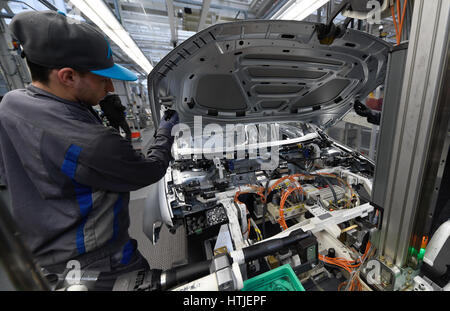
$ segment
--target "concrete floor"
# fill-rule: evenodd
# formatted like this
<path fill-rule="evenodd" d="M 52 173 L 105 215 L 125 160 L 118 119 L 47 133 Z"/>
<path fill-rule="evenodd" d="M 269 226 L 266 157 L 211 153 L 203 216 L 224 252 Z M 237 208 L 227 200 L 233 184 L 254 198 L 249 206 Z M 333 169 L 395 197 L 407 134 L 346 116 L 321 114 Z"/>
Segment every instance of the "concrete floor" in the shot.
<path fill-rule="evenodd" d="M 143 216 L 145 205 L 145 201 L 148 191 L 148 187 L 131 192 L 129 208 L 130 216 L 130 224 L 129 235 L 138 241 L 138 249 L 147 260 L 152 268 L 160 269 L 164 270 L 169 269 L 175 264 L 182 262 L 186 259 L 187 254 L 186 245 L 186 236 L 183 228 L 179 228 L 175 234 L 171 234 L 165 225 L 161 229 L 159 241 L 154 246 L 143 232 Z M 142 139 L 139 141 L 133 141 L 133 147 L 140 150 L 145 154 L 149 147 L 153 139 L 154 129 L 150 127 L 145 129 L 141 133 Z"/>

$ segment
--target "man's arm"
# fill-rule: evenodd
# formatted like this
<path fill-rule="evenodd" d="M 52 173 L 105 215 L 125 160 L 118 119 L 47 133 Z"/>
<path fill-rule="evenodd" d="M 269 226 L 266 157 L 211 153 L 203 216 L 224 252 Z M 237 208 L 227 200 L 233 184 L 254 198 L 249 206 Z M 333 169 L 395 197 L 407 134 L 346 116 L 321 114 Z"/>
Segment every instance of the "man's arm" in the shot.
<path fill-rule="evenodd" d="M 133 149 L 130 143 L 121 138 L 117 140 L 117 135 L 107 135 L 97 138 L 95 143 L 85 153 L 80 155 L 79 164 L 75 179 L 80 183 L 114 191 L 132 191 L 146 186 L 156 182 L 164 176 L 171 159 L 171 149 L 174 139 L 171 135 L 172 127 L 178 123 L 178 114 L 173 111 L 167 111 L 163 117 L 157 131 L 152 145 L 147 153 L 147 157 L 144 157 Z"/>
<path fill-rule="evenodd" d="M 355 111 L 359 116 L 366 117 L 368 122 L 373 124 L 378 125 L 380 124 L 381 112 L 373 111 L 365 106 L 365 105 L 358 101 L 357 100 L 354 104 L 354 109 Z"/>
<path fill-rule="evenodd" d="M 44 131 L 39 143 L 44 165 L 54 181 L 61 184 L 69 177 L 73 181 L 97 189 L 102 189 L 117 192 L 124 192 L 136 190 L 156 182 L 164 176 L 171 159 L 171 148 L 174 140 L 171 134 L 172 122 L 169 127 L 160 127 L 157 131 L 153 144 L 147 157 L 134 150 L 130 142 L 122 138 L 116 131 L 99 125 L 89 126 L 78 131 L 76 135 L 64 135 L 64 132 Z"/>
<path fill-rule="evenodd" d="M 146 158 L 133 149 L 130 143 L 121 138 L 116 135 L 109 135 L 100 137 L 93 142 L 93 146 L 81 151 L 75 176 L 75 180 L 82 184 L 98 188 L 106 189 L 112 191 L 123 192 L 136 190 L 156 182 L 164 176 L 171 159 L 171 147 L 174 139 L 170 136 L 170 131 L 166 129 L 159 129 L 152 146 L 150 147 L 151 151 Z"/>

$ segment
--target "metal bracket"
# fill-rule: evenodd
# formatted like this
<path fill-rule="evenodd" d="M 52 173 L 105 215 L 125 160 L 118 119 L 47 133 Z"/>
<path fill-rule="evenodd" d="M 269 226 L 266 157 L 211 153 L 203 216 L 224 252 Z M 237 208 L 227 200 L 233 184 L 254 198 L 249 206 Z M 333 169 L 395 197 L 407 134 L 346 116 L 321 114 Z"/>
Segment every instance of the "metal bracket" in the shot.
<path fill-rule="evenodd" d="M 211 264 L 210 268 L 210 272 L 216 274 L 218 289 L 221 291 L 229 291 L 234 290 L 234 283 L 233 272 L 231 268 L 230 260 L 228 254 L 221 254 L 214 257 Z"/>

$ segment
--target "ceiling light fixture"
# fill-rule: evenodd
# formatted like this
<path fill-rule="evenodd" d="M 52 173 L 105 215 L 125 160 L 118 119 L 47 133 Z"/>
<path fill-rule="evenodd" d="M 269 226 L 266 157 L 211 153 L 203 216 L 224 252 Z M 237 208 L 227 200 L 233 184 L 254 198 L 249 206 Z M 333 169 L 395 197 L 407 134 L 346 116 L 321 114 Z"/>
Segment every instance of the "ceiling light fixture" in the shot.
<path fill-rule="evenodd" d="M 282 8 L 271 17 L 271 19 L 288 20 L 299 20 L 299 21 L 304 19 L 324 5 L 330 0 L 293 0 L 287 2 Z"/>
<path fill-rule="evenodd" d="M 95 24 L 116 44 L 138 65 L 143 69 L 146 74 L 149 74 L 153 67 L 147 58 L 133 40 L 128 33 L 119 22 L 105 3 L 101 0 L 70 0 L 70 2 Z"/>

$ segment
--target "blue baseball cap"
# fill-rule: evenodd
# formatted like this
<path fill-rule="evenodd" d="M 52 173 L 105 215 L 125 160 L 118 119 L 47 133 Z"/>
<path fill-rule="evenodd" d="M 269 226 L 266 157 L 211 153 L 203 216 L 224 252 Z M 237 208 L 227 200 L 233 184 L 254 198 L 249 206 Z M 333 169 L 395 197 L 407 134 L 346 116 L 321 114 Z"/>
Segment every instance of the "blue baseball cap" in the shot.
<path fill-rule="evenodd" d="M 58 13 L 54 11 L 27 11 L 18 14 L 13 18 L 9 26 L 11 32 L 21 45 L 26 58 L 33 63 L 50 68 L 58 68 L 69 67 L 79 70 L 92 72 L 93 74 L 118 80 L 131 81 L 139 79 L 133 72 L 120 65 L 114 63 L 112 52 L 108 41 L 103 34 L 93 27 L 87 24 Z"/>
<path fill-rule="evenodd" d="M 113 66 L 105 69 L 95 70 L 91 70 L 92 73 L 101 76 L 107 77 L 113 79 L 127 81 L 134 81 L 138 79 L 138 77 L 133 72 L 118 64 L 114 64 Z"/>

